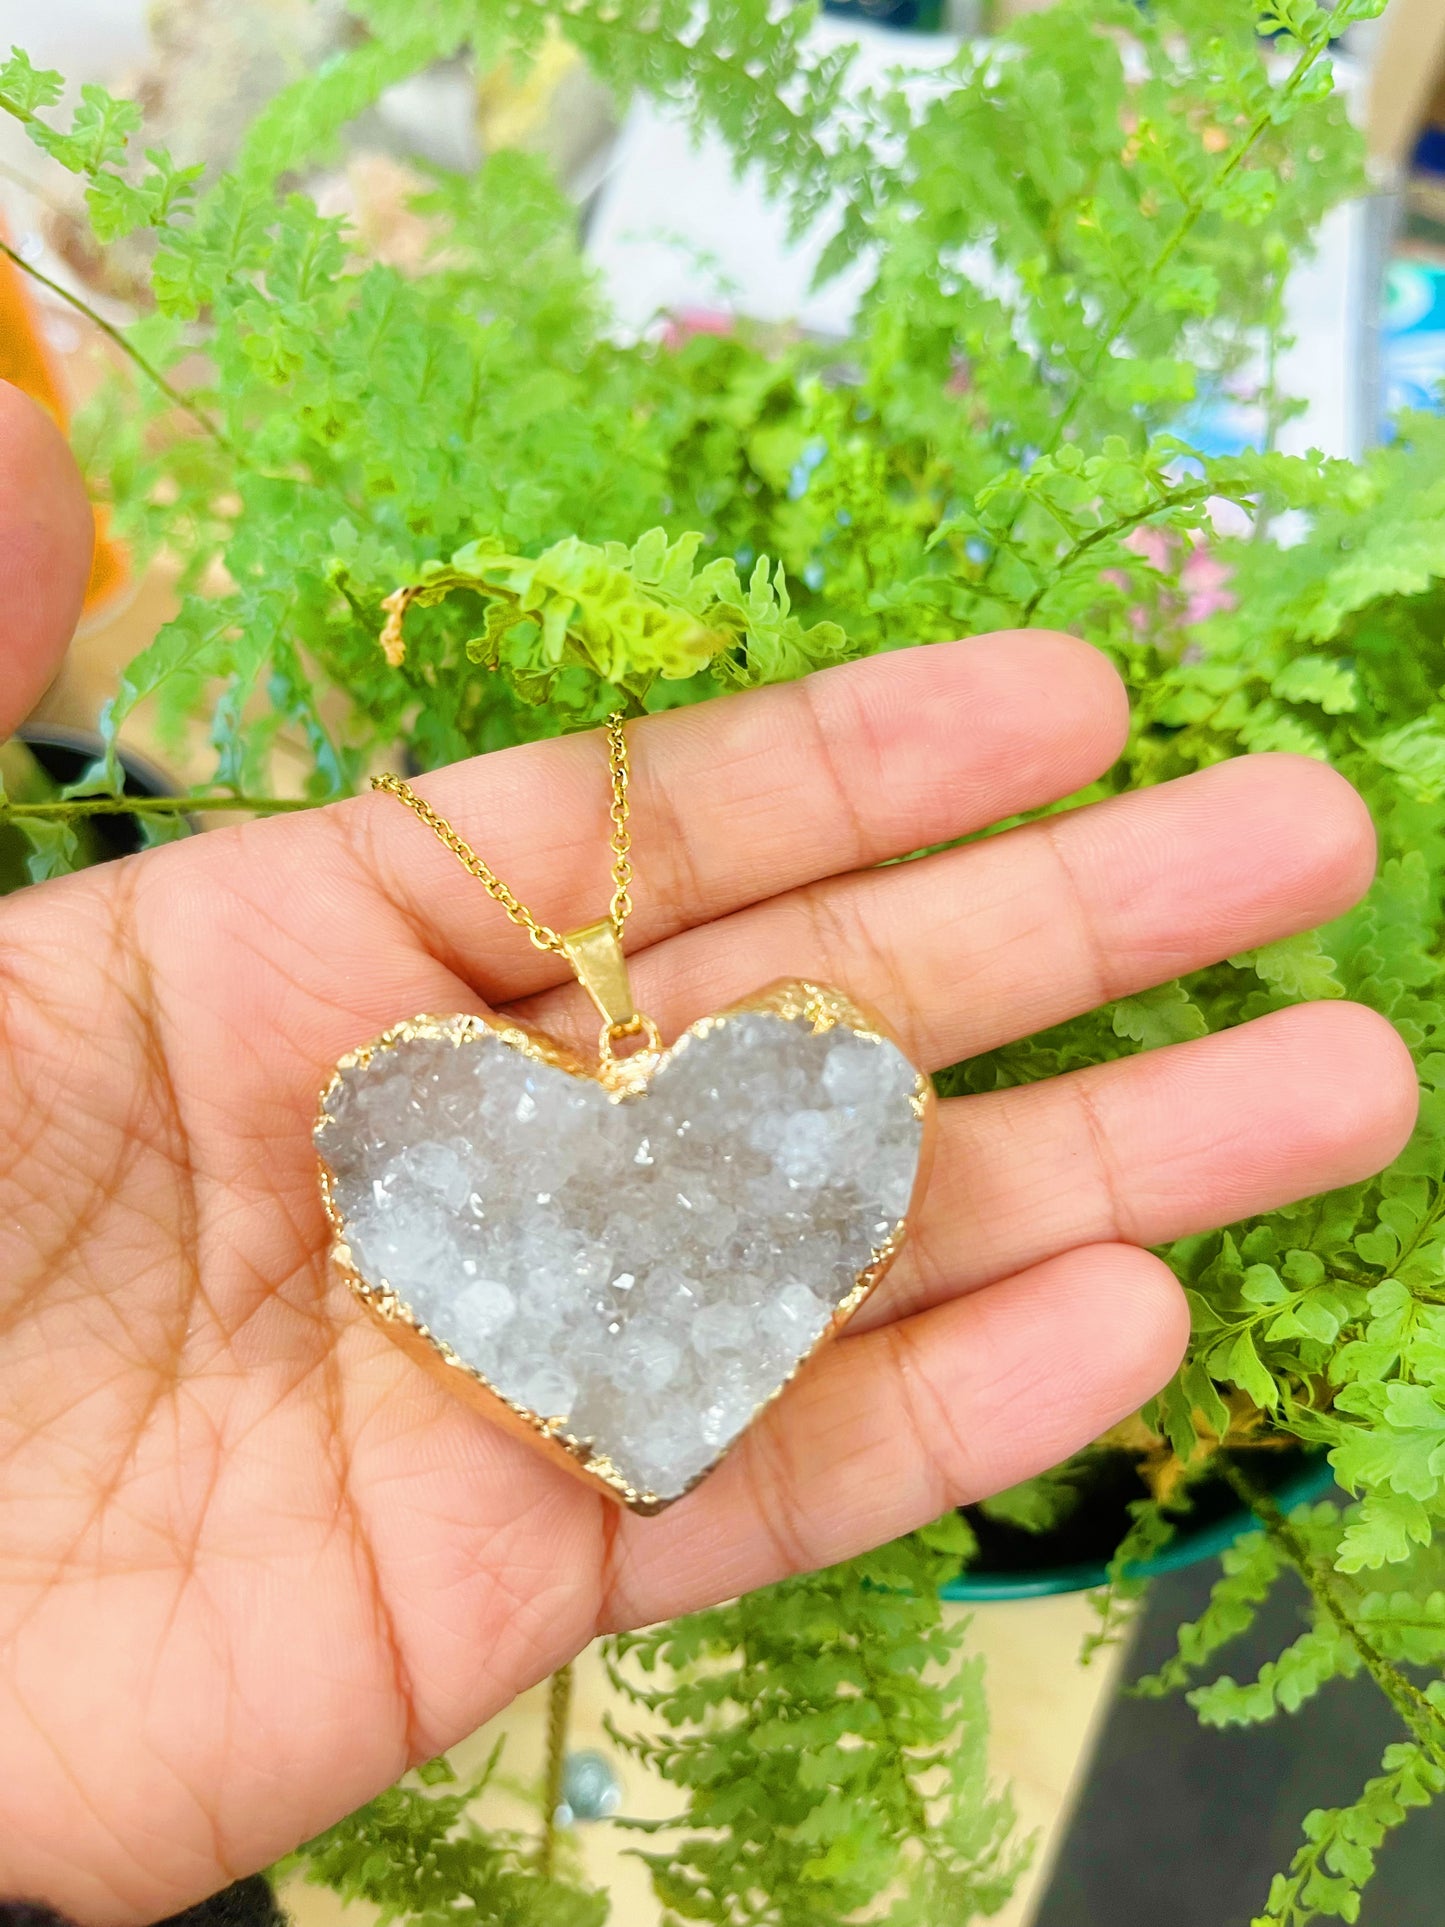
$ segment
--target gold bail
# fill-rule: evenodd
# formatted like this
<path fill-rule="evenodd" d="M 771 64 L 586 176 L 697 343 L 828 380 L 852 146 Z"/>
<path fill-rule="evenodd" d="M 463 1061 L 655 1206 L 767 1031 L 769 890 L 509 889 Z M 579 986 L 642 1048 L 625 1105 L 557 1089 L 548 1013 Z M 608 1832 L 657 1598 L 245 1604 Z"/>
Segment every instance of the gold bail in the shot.
<path fill-rule="evenodd" d="M 579 981 L 595 1005 L 609 1031 L 622 1032 L 636 1028 L 638 1015 L 633 1000 L 625 957 L 612 917 L 607 917 L 561 936 L 562 948 Z"/>

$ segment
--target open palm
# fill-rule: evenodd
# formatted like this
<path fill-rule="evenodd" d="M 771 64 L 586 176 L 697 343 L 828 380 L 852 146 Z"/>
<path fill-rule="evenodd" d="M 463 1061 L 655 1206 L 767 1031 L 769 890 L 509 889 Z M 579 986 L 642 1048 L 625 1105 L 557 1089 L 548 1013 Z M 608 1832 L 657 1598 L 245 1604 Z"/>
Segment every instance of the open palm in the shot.
<path fill-rule="evenodd" d="M 338 1055 L 407 1014 L 503 1005 L 586 1040 L 596 1027 L 555 957 L 534 951 L 395 802 L 370 797 L 301 816 L 227 830 L 8 899 L 0 918 L 0 1895 L 42 1898 L 90 1922 L 146 1922 L 258 1867 L 470 1730 L 604 1629 L 653 1620 L 857 1551 L 1059 1460 L 1155 1391 L 1179 1357 L 1187 1320 L 1171 1274 L 1142 1247 L 1364 1175 L 1395 1153 L 1414 1115 L 1411 1065 L 1385 1023 L 1348 1004 L 1295 1008 L 1221 1035 L 1038 1086 L 943 1104 L 935 1174 L 911 1245 L 855 1325 L 701 1489 L 657 1521 L 630 1518 L 460 1404 L 386 1342 L 328 1273 L 310 1130 L 318 1087 Z M 1327 768 L 1286 758 L 1255 758 L 903 866 L 873 866 L 1072 792 L 1110 764 L 1126 729 L 1122 690 L 1105 660 L 1077 641 L 1031 632 L 907 652 L 632 727 L 636 891 L 634 981 L 666 1033 L 780 975 L 830 980 L 880 1009 L 930 1070 L 1332 915 L 1367 886 L 1374 845 L 1361 803 Z M 606 902 L 606 760 L 595 737 L 499 753 L 437 774 L 421 786 L 543 917 L 566 928 Z M 89 524 L 62 449 L 14 395 L 0 395 L 0 590 L 12 722 L 71 620 Z"/>

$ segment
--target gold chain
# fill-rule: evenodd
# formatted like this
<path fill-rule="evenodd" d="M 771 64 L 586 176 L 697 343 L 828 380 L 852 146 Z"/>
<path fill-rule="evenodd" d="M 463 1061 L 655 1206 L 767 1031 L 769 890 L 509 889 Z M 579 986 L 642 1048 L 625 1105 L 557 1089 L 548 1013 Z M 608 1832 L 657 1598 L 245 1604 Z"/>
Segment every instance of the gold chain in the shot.
<path fill-rule="evenodd" d="M 371 788 L 397 796 L 435 835 L 438 839 L 484 887 L 513 923 L 526 930 L 535 947 L 567 956 L 563 935 L 538 921 L 448 821 L 397 775 L 387 773 L 372 777 Z M 629 800 L 630 768 L 622 714 L 614 712 L 605 724 L 611 782 L 611 840 L 613 891 L 609 917 L 619 942 L 632 904 L 630 889 L 633 873 L 630 857 Z"/>
<path fill-rule="evenodd" d="M 608 748 L 611 789 L 610 815 L 613 828 L 611 841 L 613 892 L 610 908 L 611 922 L 620 941 L 625 921 L 632 908 L 630 889 L 633 873 L 630 855 L 630 767 L 622 713 L 616 712 L 608 717 L 605 727 Z"/>

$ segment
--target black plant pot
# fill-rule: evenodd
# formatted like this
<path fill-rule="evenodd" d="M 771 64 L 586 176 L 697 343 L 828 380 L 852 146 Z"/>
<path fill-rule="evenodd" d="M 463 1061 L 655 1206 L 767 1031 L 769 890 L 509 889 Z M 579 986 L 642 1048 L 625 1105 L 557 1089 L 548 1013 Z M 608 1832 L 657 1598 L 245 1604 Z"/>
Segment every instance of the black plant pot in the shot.
<path fill-rule="evenodd" d="M 942 1588 L 944 1598 L 957 1601 L 1008 1600 L 1082 1591 L 1108 1583 L 1108 1566 L 1129 1525 L 1128 1503 L 1143 1493 L 1131 1460 L 1121 1452 L 1115 1461 L 1099 1471 L 1077 1510 L 1052 1531 L 1037 1534 L 991 1520 L 975 1508 L 963 1509 L 979 1540 L 979 1551 L 969 1567 Z M 1128 1569 L 1129 1578 L 1150 1578 L 1214 1558 L 1257 1523 L 1222 1477 L 1213 1477 L 1195 1487 L 1191 1512 L 1180 1523 L 1175 1536 L 1157 1555 Z M 1325 1495 L 1334 1482 L 1325 1454 L 1301 1448 L 1241 1455 L 1249 1476 L 1285 1510 Z"/>
<path fill-rule="evenodd" d="M 57 789 L 81 779 L 104 754 L 105 747 L 97 732 L 35 722 L 21 727 L 15 734 L 44 774 Z M 139 819 L 124 813 L 98 813 L 85 819 L 86 865 L 133 854 L 145 846 Z M 119 760 L 124 776 L 124 794 L 139 797 L 169 797 L 182 793 L 158 766 L 128 750 L 119 751 Z M 190 817 L 181 819 L 186 833 L 198 827 Z"/>

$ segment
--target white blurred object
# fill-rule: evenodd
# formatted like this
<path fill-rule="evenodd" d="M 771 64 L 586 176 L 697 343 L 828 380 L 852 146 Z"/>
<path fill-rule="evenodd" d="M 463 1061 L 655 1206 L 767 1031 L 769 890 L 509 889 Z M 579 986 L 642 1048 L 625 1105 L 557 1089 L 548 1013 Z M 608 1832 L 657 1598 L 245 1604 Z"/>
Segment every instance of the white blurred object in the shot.
<path fill-rule="evenodd" d="M 461 61 L 431 68 L 391 87 L 381 98 L 371 116 L 396 153 L 461 173 L 473 171 L 482 159 L 477 126 L 476 82 L 468 64 Z"/>
<path fill-rule="evenodd" d="M 1327 455 L 1357 459 L 1383 438 L 1386 420 L 1381 338 L 1387 264 L 1398 215 L 1398 197 L 1387 189 L 1345 202 L 1328 213 L 1318 232 L 1313 255 L 1293 268 L 1286 294 L 1286 334 L 1295 338 L 1279 357 L 1278 382 L 1282 393 L 1305 401 L 1305 410 L 1280 430 L 1276 445 L 1289 454 L 1318 449 Z M 1367 39 L 1334 56 L 1334 83 L 1357 125 L 1365 126 L 1371 87 L 1371 46 Z"/>
<path fill-rule="evenodd" d="M 858 301 L 873 276 L 868 262 L 857 262 L 818 291 L 811 288 L 812 277 L 833 227 L 826 219 L 795 244 L 788 239 L 786 212 L 768 200 L 755 171 L 735 179 L 728 149 L 714 134 L 697 143 L 680 117 L 653 101 L 638 99 L 627 116 L 598 195 L 588 231 L 588 251 L 602 271 L 616 315 L 625 328 L 644 332 L 659 314 L 713 308 L 735 309 L 761 321 L 796 323 L 810 332 L 838 337 L 848 333 Z M 851 78 L 859 86 L 882 85 L 894 68 L 940 67 L 957 52 L 959 42 L 953 35 L 904 35 L 862 21 L 822 19 L 811 30 L 808 44 L 819 53 L 852 43 L 859 47 Z"/>
<path fill-rule="evenodd" d="M 43 7 L 34 0 L 0 0 L 0 50 L 7 51 L 13 43 L 22 47 L 37 65 L 57 68 L 77 83 L 88 81 L 112 82 L 124 71 L 139 64 L 147 54 L 150 0 L 52 0 Z"/>
<path fill-rule="evenodd" d="M 1390 224 L 1389 210 L 1374 196 L 1351 201 L 1331 212 L 1321 227 L 1315 257 L 1295 267 L 1287 292 L 1287 328 L 1295 342 L 1281 354 L 1278 373 L 1281 391 L 1305 400 L 1306 411 L 1279 431 L 1278 447 L 1291 454 L 1318 448 L 1327 454 L 1357 459 L 1380 439 L 1382 410 L 1379 363 L 1379 330 L 1383 297 L 1384 247 Z"/>

